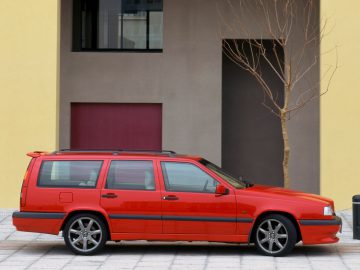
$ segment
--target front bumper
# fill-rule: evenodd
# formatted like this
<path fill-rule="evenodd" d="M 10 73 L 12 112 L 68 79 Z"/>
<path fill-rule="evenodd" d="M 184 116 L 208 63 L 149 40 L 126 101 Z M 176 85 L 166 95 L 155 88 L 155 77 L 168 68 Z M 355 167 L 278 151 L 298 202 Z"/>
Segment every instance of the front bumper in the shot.
<path fill-rule="evenodd" d="M 301 231 L 303 243 L 306 245 L 309 244 L 322 244 L 335 243 L 339 241 L 339 239 L 336 235 L 337 233 L 342 231 L 342 219 L 334 215 L 332 219 L 307 219 L 299 220 L 299 226 Z"/>

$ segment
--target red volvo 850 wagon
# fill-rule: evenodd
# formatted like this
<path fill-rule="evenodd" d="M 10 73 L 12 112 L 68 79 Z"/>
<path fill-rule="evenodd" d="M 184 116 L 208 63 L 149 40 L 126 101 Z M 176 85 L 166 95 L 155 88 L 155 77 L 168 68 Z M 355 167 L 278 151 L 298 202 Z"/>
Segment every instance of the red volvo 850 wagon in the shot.
<path fill-rule="evenodd" d="M 93 254 L 103 248 L 107 241 L 132 240 L 191 241 L 207 241 L 245 243 L 254 243 L 259 251 L 264 255 L 279 256 L 289 253 L 297 242 L 302 241 L 304 245 L 334 243 L 339 240 L 336 235 L 341 228 L 341 219 L 334 214 L 334 201 L 315 195 L 274 187 L 248 184 L 233 177 L 205 159 L 195 156 L 179 155 L 171 151 L 110 151 L 62 150 L 53 153 L 35 152 L 27 154 L 32 158 L 25 175 L 21 190 L 20 211 L 13 213 L 13 222 L 17 230 L 53 234 L 58 234 L 61 230 L 66 244 L 74 253 L 85 255 Z"/>

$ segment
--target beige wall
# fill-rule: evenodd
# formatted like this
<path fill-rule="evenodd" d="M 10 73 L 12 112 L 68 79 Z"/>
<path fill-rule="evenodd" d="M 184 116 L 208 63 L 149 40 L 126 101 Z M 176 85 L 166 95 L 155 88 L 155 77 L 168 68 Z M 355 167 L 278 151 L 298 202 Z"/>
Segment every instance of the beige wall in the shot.
<path fill-rule="evenodd" d="M 329 1 L 323 0 L 321 8 L 321 17 L 328 20 L 328 34 L 322 45 L 322 56 L 321 67 L 324 72 L 331 65 L 335 65 L 336 61 L 336 52 L 327 53 L 337 45 L 339 67 L 335 74 L 328 93 L 321 100 L 321 194 L 336 199 L 338 209 L 342 209 L 351 207 L 351 197 L 356 194 L 360 194 L 360 171 L 359 160 L 360 146 L 359 142 L 360 134 L 360 105 L 359 107 L 360 93 L 359 89 L 360 81 L 360 77 L 358 74 L 360 58 L 359 52 L 360 50 L 360 23 L 359 18 L 360 2 L 355 0 L 346 1 L 346 3 L 339 1 Z M 322 87 L 325 91 L 329 76 L 322 83 Z"/>
<path fill-rule="evenodd" d="M 0 207 L 7 208 L 14 208 L 19 206 L 19 196 L 22 180 L 28 163 L 30 159 L 25 153 L 35 150 L 51 150 L 57 148 L 57 103 L 58 99 L 57 84 L 58 76 L 59 4 L 57 0 L 39 0 L 30 2 L 25 0 L 0 0 L 0 7 L 0 90 L 0 147 L 1 151 L 0 160 Z"/>
<path fill-rule="evenodd" d="M 51 150 L 57 148 L 57 137 L 59 133 L 62 146 L 69 146 L 69 110 L 71 101 L 92 102 L 164 102 L 164 148 L 172 148 L 178 151 L 201 154 L 216 162 L 220 163 L 221 140 L 221 48 L 216 19 L 217 13 L 214 1 L 164 0 L 164 50 L 163 54 L 129 53 L 71 53 L 71 9 L 70 0 L 63 0 L 61 57 L 62 61 L 61 76 L 62 85 L 61 108 L 61 131 L 57 133 L 57 94 L 59 14 L 60 9 L 56 0 L 40 0 L 29 2 L 24 0 L 1 0 L 0 5 L 0 31 L 2 39 L 0 46 L 0 127 L 0 147 L 2 151 L 0 163 L 0 207 L 17 207 L 22 178 L 29 160 L 25 153 L 32 150 Z M 323 0 L 321 8 L 321 18 L 330 18 L 330 33 L 322 44 L 322 53 L 338 44 L 339 66 L 329 93 L 321 99 L 321 194 L 334 198 L 339 209 L 350 207 L 352 194 L 359 193 L 360 188 L 358 159 L 359 145 L 357 141 L 360 131 L 357 125 L 359 112 L 357 93 L 358 78 L 356 74 L 358 59 L 359 22 L 357 14 L 360 4 L 354 0 L 345 5 L 341 2 Z M 295 188 L 317 191 L 319 169 L 318 162 L 318 111 L 316 102 L 306 108 L 290 125 L 292 151 L 291 164 L 291 176 L 298 181 L 293 184 Z M 334 54 L 322 55 L 321 69 L 325 70 L 328 64 L 334 64 Z M 254 33 L 261 37 L 261 30 L 253 28 Z M 318 76 L 315 71 L 310 80 L 316 80 Z M 244 24 L 250 18 L 243 18 Z"/>

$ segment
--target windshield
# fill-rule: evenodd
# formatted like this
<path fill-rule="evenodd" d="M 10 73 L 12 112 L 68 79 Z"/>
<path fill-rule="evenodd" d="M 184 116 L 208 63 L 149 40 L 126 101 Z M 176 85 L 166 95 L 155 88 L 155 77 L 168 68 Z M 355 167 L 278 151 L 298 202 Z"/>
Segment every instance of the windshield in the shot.
<path fill-rule="evenodd" d="M 212 171 L 235 188 L 240 189 L 246 188 L 246 183 L 242 182 L 241 180 L 237 179 L 229 174 L 223 171 L 221 168 L 214 164 L 204 159 L 203 159 L 199 161 L 202 164 Z"/>

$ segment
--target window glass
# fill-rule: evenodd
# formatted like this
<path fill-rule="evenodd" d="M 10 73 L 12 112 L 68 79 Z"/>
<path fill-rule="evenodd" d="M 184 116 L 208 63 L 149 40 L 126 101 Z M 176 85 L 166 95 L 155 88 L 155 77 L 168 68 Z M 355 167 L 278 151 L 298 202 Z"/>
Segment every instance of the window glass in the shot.
<path fill-rule="evenodd" d="M 246 188 L 246 183 L 238 179 L 237 179 L 224 171 L 219 167 L 212 163 L 204 159 L 203 159 L 199 162 L 215 173 L 228 183 L 234 187 L 238 189 Z"/>
<path fill-rule="evenodd" d="M 166 190 L 170 191 L 189 192 L 194 192 L 215 193 L 216 187 L 219 183 L 209 175 L 202 170 L 196 166 L 190 163 L 163 162 L 161 162 L 162 169 L 166 188 Z"/>
<path fill-rule="evenodd" d="M 73 45 L 75 51 L 80 50 L 139 50 L 162 49 L 163 29 L 163 5 L 162 0 L 74 0 L 73 13 Z"/>
<path fill-rule="evenodd" d="M 155 12 L 150 12 L 149 17 L 149 47 L 152 49 L 159 49 L 163 48 L 163 13 L 154 11 Z"/>
<path fill-rule="evenodd" d="M 117 49 L 121 48 L 121 19 L 122 15 L 121 8 L 121 4 L 119 0 L 99 0 L 99 7 L 98 14 L 99 18 L 98 23 L 98 47 L 102 49 L 111 48 Z"/>
<path fill-rule="evenodd" d="M 106 183 L 106 188 L 111 189 L 136 190 L 155 190 L 153 163 L 152 161 L 122 161 L 112 161 L 110 167 Z"/>
<path fill-rule="evenodd" d="M 97 182 L 100 170 L 102 165 L 102 161 L 43 161 L 41 167 L 38 180 L 38 186 L 51 187 L 75 187 L 92 188 L 96 187 Z"/>
<path fill-rule="evenodd" d="M 147 32 L 147 13 L 144 11 L 133 13 L 123 15 L 123 48 L 130 49 L 146 49 L 147 35 L 146 30 Z"/>

